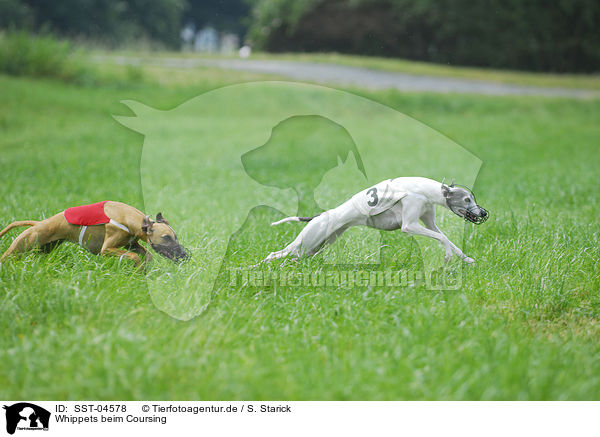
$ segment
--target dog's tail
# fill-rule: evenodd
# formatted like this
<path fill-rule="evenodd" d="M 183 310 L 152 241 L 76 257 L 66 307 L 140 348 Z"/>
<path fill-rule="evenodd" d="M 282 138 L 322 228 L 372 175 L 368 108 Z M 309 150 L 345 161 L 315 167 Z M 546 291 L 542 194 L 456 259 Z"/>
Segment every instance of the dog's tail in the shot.
<path fill-rule="evenodd" d="M 271 226 L 273 226 L 281 224 L 288 222 L 308 222 L 321 214 L 317 214 L 317 215 L 310 217 L 298 217 L 296 216 L 284 218 L 284 219 L 277 221 L 271 223 Z"/>
<path fill-rule="evenodd" d="M 10 224 L 1 231 L 0 232 L 0 237 L 1 237 L 5 234 L 12 229 L 16 227 L 29 226 L 33 226 L 40 222 L 38 221 L 29 220 L 25 221 L 17 221 Z"/>

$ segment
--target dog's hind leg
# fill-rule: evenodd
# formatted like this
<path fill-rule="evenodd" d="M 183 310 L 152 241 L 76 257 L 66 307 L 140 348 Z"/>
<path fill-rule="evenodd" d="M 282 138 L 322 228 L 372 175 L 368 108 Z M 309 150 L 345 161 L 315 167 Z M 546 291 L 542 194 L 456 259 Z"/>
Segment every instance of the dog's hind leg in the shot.
<path fill-rule="evenodd" d="M 58 239 L 54 236 L 45 228 L 38 224 L 37 224 L 20 234 L 12 243 L 0 259 L 2 263 L 7 257 L 28 251 L 37 247 L 42 247 Z"/>
<path fill-rule="evenodd" d="M 338 207 L 323 213 L 311 220 L 305 228 L 299 234 L 296 239 L 285 248 L 279 251 L 270 253 L 264 261 L 269 262 L 274 260 L 291 256 L 295 258 L 314 255 L 325 245 L 333 243 L 345 230 L 354 225 L 359 223 L 360 216 L 354 209 L 350 203 L 346 203 Z"/>
<path fill-rule="evenodd" d="M 265 258 L 264 262 L 269 262 L 278 259 L 290 257 L 294 258 L 298 258 L 306 255 L 310 256 L 316 253 L 319 249 L 328 239 L 332 237 L 332 233 L 329 233 L 326 219 L 328 211 L 309 223 L 292 242 L 283 249 L 278 251 L 272 252 Z"/>

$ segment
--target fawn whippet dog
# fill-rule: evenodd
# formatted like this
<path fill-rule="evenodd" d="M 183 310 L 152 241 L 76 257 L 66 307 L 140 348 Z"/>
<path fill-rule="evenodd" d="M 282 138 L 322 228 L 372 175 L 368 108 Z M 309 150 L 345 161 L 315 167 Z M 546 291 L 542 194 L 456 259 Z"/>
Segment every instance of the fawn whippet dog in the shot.
<path fill-rule="evenodd" d="M 0 238 L 14 227 L 31 226 L 17 237 L 0 259 L 0 264 L 8 257 L 36 248 L 47 251 L 64 241 L 76 242 L 94 254 L 125 257 L 131 260 L 139 267 L 142 263 L 139 255 L 144 255 L 144 263 L 149 262 L 152 256 L 139 242 L 139 240 L 149 243 L 154 250 L 163 256 L 174 261 L 180 261 L 188 257 L 186 250 L 179 244 L 175 232 L 161 214 L 157 214 L 155 221 L 132 206 L 120 202 L 104 201 L 92 205 L 70 208 L 42 221 L 25 220 L 13 222 L 0 232 Z"/>

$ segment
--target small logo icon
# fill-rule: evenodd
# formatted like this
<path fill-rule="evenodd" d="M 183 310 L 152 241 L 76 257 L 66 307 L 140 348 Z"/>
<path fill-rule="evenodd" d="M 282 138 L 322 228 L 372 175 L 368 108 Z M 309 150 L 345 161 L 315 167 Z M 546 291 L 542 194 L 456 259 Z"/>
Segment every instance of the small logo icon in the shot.
<path fill-rule="evenodd" d="M 22 402 L 7 406 L 2 406 L 6 411 L 6 429 L 9 434 L 14 434 L 16 430 L 48 430 L 50 417 L 51 413 L 45 409 L 34 404 Z"/>

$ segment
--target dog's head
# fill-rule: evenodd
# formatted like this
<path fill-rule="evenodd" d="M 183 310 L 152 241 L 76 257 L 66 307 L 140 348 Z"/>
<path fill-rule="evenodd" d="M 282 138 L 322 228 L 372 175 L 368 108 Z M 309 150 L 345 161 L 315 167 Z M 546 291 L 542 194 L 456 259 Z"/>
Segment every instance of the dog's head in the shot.
<path fill-rule="evenodd" d="M 489 218 L 489 214 L 487 210 L 477 204 L 474 194 L 467 187 L 461 186 L 455 186 L 453 181 L 450 185 L 447 185 L 442 182 L 441 187 L 442 194 L 446 200 L 446 204 L 451 211 L 468 221 L 476 224 L 480 224 L 484 222 Z"/>
<path fill-rule="evenodd" d="M 185 248 L 179 244 L 177 237 L 174 231 L 167 220 L 163 217 L 161 213 L 158 213 L 154 222 L 148 215 L 144 217 L 142 224 L 142 231 L 147 235 L 147 240 L 155 251 L 164 257 L 176 262 L 180 262 L 188 258 L 189 255 Z"/>

